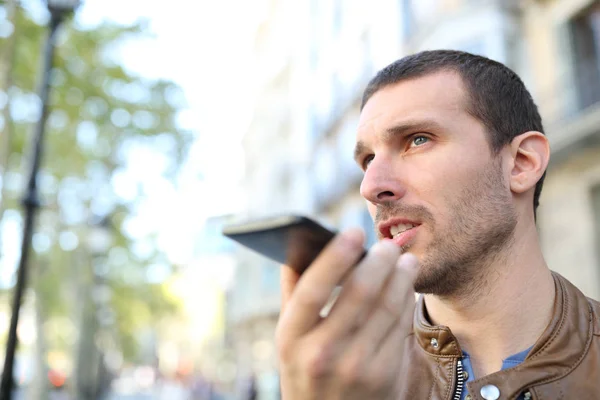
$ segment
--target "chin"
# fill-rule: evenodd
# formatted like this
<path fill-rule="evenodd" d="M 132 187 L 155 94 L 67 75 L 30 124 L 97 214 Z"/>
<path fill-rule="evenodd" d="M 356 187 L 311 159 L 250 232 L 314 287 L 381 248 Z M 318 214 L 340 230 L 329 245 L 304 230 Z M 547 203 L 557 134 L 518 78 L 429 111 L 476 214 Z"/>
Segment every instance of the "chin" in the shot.
<path fill-rule="evenodd" d="M 402 253 L 410 252 L 412 254 L 416 256 L 420 263 L 424 253 L 425 253 L 422 248 L 419 244 L 414 242 L 410 242 L 405 245 L 401 246 Z"/>

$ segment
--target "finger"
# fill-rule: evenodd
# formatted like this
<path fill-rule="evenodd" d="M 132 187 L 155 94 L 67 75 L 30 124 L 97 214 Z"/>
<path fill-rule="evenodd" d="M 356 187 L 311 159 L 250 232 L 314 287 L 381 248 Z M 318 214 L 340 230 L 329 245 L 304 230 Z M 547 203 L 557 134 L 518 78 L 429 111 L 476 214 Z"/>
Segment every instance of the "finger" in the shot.
<path fill-rule="evenodd" d="M 386 352 L 392 350 L 390 347 L 398 346 L 398 342 L 403 343 L 405 337 L 409 335 L 412 331 L 416 300 L 413 286 L 416 275 L 417 260 L 414 255 L 407 253 L 400 258 L 397 267 L 397 272 L 401 271 L 404 278 L 399 280 L 400 290 L 403 292 L 402 297 L 402 309 L 396 322 L 391 328 L 389 333 L 377 350 L 373 360 L 374 364 L 388 360 Z"/>
<path fill-rule="evenodd" d="M 404 292 L 406 296 L 404 300 L 405 310 L 407 306 L 409 311 L 402 313 L 399 321 L 397 325 L 406 326 L 412 329 L 414 316 L 414 310 L 416 302 L 416 298 L 414 288 L 414 281 L 415 281 L 418 269 L 418 262 L 417 257 L 410 253 L 406 253 L 398 260 L 397 269 L 402 270 L 407 278 L 404 282 L 409 287 Z"/>
<path fill-rule="evenodd" d="M 412 299 L 407 298 L 405 312 L 397 323 L 393 325 L 388 334 L 372 357 L 369 363 L 373 365 L 390 366 L 397 365 L 391 361 L 402 359 L 400 351 L 405 339 L 412 333 L 412 326 L 415 304 L 414 295 Z"/>
<path fill-rule="evenodd" d="M 381 346 L 385 339 L 393 328 L 398 324 L 406 323 L 402 318 L 408 314 L 410 318 L 408 322 L 412 319 L 412 307 L 415 301 L 413 286 L 413 275 L 402 267 L 407 263 L 412 262 L 411 255 L 406 254 L 401 256 L 375 306 L 372 310 L 366 323 L 359 328 L 353 341 L 357 347 L 362 347 L 368 343 L 367 348 L 363 351 L 366 358 L 372 358 Z"/>
<path fill-rule="evenodd" d="M 397 267 L 403 270 L 408 273 L 410 278 L 409 281 L 414 284 L 415 279 L 418 271 L 418 259 L 414 254 L 410 253 L 404 253 L 398 261 Z"/>
<path fill-rule="evenodd" d="M 385 241 L 377 244 L 371 249 L 365 258 L 351 275 L 343 286 L 341 293 L 330 313 L 320 326 L 317 335 L 321 334 L 330 338 L 339 338 L 352 332 L 365 321 L 373 305 L 377 302 L 381 292 L 388 278 L 393 271 L 399 256 L 400 250 L 394 243 Z"/>
<path fill-rule="evenodd" d="M 363 373 L 366 381 L 375 387 L 384 388 L 388 389 L 401 379 L 402 369 L 406 363 L 405 347 L 406 341 L 412 331 L 411 330 L 412 324 L 401 324 L 399 323 L 394 325 L 373 357 L 364 360 Z M 413 304 L 411 308 L 407 309 L 407 314 L 412 314 Z"/>
<path fill-rule="evenodd" d="M 354 266 L 363 252 L 364 233 L 359 229 L 351 229 L 338 235 L 331 241 L 299 279 L 285 307 L 285 312 L 282 316 L 281 323 L 285 328 L 286 335 L 293 337 L 299 336 L 310 330 L 320 319 L 319 312 L 326 304 L 332 292 L 346 272 Z"/>
<path fill-rule="evenodd" d="M 282 315 L 288 302 L 299 280 L 301 275 L 297 271 L 290 267 L 286 265 L 282 265 L 281 270 L 280 282 L 281 284 L 281 294 L 282 298 L 281 309 L 281 313 Z"/>
<path fill-rule="evenodd" d="M 415 299 L 414 292 L 406 290 L 405 295 L 403 312 L 396 324 L 393 325 L 386 336 L 370 359 L 364 361 L 367 365 L 365 373 L 368 380 L 372 382 L 383 381 L 388 381 L 392 382 L 397 381 L 401 373 L 401 369 L 405 358 L 403 353 L 406 339 L 412 333 L 415 303 Z"/>

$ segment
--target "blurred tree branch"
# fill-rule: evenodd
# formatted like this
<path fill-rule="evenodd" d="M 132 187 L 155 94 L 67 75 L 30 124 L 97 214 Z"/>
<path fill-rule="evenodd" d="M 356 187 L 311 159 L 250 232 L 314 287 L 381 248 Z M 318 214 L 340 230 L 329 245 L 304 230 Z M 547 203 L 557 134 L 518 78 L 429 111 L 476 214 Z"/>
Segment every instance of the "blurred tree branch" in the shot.
<path fill-rule="evenodd" d="M 165 294 L 162 285 L 146 278 L 146 267 L 155 262 L 165 262 L 165 258 L 156 245 L 150 253 L 139 255 L 132 250 L 135 242 L 143 238 L 131 236 L 124 227 L 145 200 L 144 182 L 133 182 L 134 196 L 122 197 L 115 189 L 115 180 L 127 172 L 131 149 L 146 148 L 165 158 L 164 170 L 152 178 L 172 182 L 181 165 L 192 137 L 191 133 L 178 127 L 175 119 L 182 104 L 180 89 L 172 82 L 144 79 L 128 71 L 112 58 L 116 46 L 132 37 L 144 34 L 144 23 L 124 27 L 106 23 L 92 29 L 79 29 L 65 25 L 60 35 L 55 64 L 52 72 L 46 152 L 39 180 L 43 206 L 40 212 L 34 240 L 35 260 L 44 257 L 44 269 L 32 269 L 36 299 L 41 304 L 39 326 L 50 321 L 74 320 L 77 306 L 84 303 L 80 296 L 91 296 L 81 279 L 90 267 L 87 244 L 90 217 L 112 215 L 114 245 L 105 256 L 113 293 L 112 306 L 116 313 L 116 331 L 125 360 L 134 360 L 137 354 L 136 335 L 141 328 L 154 325 L 162 315 L 177 313 L 178 305 Z M 29 145 L 29 128 L 36 120 L 36 83 L 44 27 L 37 25 L 14 0 L 0 1 L 9 16 L 7 7 L 14 5 L 12 35 L 0 39 L 2 90 L 12 98 L 3 111 L 5 117 L 0 158 L 3 178 L 0 211 L 4 213 L 4 219 L 19 223 L 18 202 L 24 175 L 20 161 Z M 67 353 L 77 348 L 65 330 L 38 330 L 45 349 Z M 146 240 L 156 243 L 151 234 Z"/>

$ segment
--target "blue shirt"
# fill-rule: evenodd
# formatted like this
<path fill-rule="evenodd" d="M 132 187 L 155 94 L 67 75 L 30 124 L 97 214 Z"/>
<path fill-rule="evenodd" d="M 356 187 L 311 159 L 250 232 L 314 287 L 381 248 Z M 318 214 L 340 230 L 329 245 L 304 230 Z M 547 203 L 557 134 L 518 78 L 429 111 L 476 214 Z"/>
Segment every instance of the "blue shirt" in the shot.
<path fill-rule="evenodd" d="M 475 380 L 474 372 L 473 371 L 469 354 L 463 350 L 463 355 L 462 362 L 464 371 L 466 371 L 468 375 L 468 378 L 465 382 L 464 389 L 462 393 L 461 400 L 465 400 L 468 391 L 466 383 Z M 511 368 L 523 362 L 531 349 L 531 347 L 528 349 L 523 351 L 509 357 L 503 360 L 501 370 Z M 517 400 L 522 400 L 524 395 L 520 395 Z"/>

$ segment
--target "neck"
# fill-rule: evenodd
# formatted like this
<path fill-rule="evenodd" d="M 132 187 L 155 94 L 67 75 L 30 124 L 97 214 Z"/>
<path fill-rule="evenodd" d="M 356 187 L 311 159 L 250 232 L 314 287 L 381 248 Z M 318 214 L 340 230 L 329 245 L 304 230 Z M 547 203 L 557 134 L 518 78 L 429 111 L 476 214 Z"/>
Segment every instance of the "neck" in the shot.
<path fill-rule="evenodd" d="M 515 239 L 503 253 L 507 256 L 497 258 L 477 267 L 483 273 L 476 278 L 477 282 L 469 282 L 469 287 L 478 289 L 468 295 L 460 295 L 445 297 L 426 295 L 425 301 L 428 314 L 432 324 L 449 326 L 461 345 L 471 356 L 476 377 L 481 377 L 500 370 L 503 359 L 531 347 L 542 333 L 551 319 L 554 304 L 555 290 L 553 278 L 543 258 L 534 224 L 530 224 L 531 228 L 520 233 L 518 226 L 515 235 Z"/>

